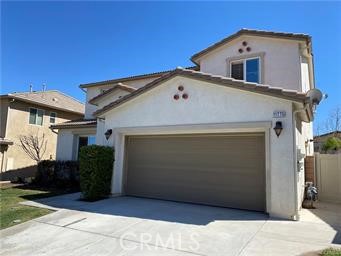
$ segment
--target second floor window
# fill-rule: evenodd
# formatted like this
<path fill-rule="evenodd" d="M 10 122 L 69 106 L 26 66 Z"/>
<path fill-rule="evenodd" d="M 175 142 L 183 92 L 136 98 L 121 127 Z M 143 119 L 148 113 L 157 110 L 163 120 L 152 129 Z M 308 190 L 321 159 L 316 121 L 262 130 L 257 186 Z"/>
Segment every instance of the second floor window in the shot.
<path fill-rule="evenodd" d="M 231 65 L 231 71 L 230 73 L 232 78 L 239 80 L 246 80 L 244 81 L 258 83 L 260 82 L 260 71 L 259 58 L 251 58 L 253 59 L 248 59 L 237 61 L 232 62 Z"/>
<path fill-rule="evenodd" d="M 34 108 L 30 108 L 29 124 L 40 125 L 44 124 L 43 123 L 43 110 Z"/>
<path fill-rule="evenodd" d="M 50 123 L 55 123 L 56 119 L 56 113 L 55 112 L 51 112 L 50 115 Z"/>

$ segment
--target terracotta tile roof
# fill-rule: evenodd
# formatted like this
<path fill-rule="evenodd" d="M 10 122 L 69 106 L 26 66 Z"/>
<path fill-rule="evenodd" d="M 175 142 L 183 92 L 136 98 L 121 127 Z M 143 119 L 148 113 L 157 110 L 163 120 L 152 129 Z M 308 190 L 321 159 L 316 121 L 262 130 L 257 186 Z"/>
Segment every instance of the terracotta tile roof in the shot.
<path fill-rule="evenodd" d="M 285 99 L 297 102 L 307 102 L 308 98 L 305 93 L 302 93 L 297 91 L 284 89 L 276 87 L 271 87 L 271 86 L 253 83 L 233 79 L 228 77 L 220 76 L 182 68 L 177 68 L 171 72 L 153 81 L 133 92 L 113 102 L 94 112 L 94 115 L 98 116 L 136 97 L 166 81 L 176 76 L 180 76 L 194 79 L 212 83 L 219 85 L 241 90 L 247 91 L 251 92 Z"/>
<path fill-rule="evenodd" d="M 307 42 L 309 46 L 311 42 L 311 38 L 310 36 L 306 34 L 296 33 L 292 33 L 278 32 L 259 30 L 246 29 L 242 29 L 237 32 L 225 38 L 218 42 L 217 42 L 203 50 L 195 54 L 191 57 L 191 59 L 194 63 L 198 64 L 200 63 L 197 63 L 198 58 L 215 49 L 225 44 L 242 35 L 249 35 L 267 37 L 279 38 L 295 40 L 303 40 Z"/>
<path fill-rule="evenodd" d="M 135 88 L 121 83 L 117 83 L 111 88 L 98 95 L 93 98 L 89 100 L 89 103 L 93 104 L 104 97 L 108 95 L 112 92 L 118 89 L 121 89 L 130 92 L 132 92 L 138 89 Z"/>
<path fill-rule="evenodd" d="M 12 93 L 5 95 L 0 96 L 3 97 L 11 98 L 31 103 L 51 108 L 73 113 L 84 114 L 85 109 L 85 105 L 79 101 L 59 91 L 55 90 L 47 90 L 49 91 L 29 92 L 16 93 Z"/>
<path fill-rule="evenodd" d="M 92 127 L 92 126 L 96 127 L 97 123 L 97 120 L 95 119 L 76 119 L 78 120 L 73 120 L 61 123 L 56 124 L 49 126 L 53 129 L 72 128 L 79 128 Z"/>
<path fill-rule="evenodd" d="M 157 78 L 170 72 L 174 70 L 165 70 L 167 71 L 163 71 L 145 74 L 139 75 L 130 76 L 126 77 L 113 79 L 109 80 L 102 81 L 90 83 L 82 84 L 78 87 L 82 88 L 86 88 L 95 86 L 111 84 L 115 83 L 131 81 L 148 78 Z M 187 69 L 199 70 L 199 67 L 197 66 L 190 66 L 192 67 L 187 67 Z"/>

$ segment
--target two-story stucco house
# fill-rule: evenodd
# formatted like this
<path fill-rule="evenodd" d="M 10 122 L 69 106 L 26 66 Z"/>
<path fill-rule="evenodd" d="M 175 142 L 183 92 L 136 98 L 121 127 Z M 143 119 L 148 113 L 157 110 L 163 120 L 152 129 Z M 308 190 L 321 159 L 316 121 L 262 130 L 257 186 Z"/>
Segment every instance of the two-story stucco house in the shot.
<path fill-rule="evenodd" d="M 195 54 L 190 58 L 196 66 L 189 68 L 179 68 L 169 71 L 134 76 L 80 85 L 87 95 L 84 121 L 70 122 L 53 126 L 59 130 L 57 155 L 59 159 L 76 159 L 79 145 L 84 145 L 95 139 L 97 144 L 115 147 L 115 160 L 112 187 L 112 194 L 137 196 L 244 209 L 266 212 L 272 216 L 298 220 L 304 192 L 304 157 L 313 154 L 312 138 L 313 104 L 306 92 L 315 88 L 311 37 L 304 34 L 283 33 L 243 29 Z"/>
<path fill-rule="evenodd" d="M 55 159 L 57 142 L 57 134 L 49 128 L 51 124 L 63 123 L 69 120 L 80 119 L 84 118 L 84 104 L 69 96 L 57 91 L 49 90 L 44 91 L 16 93 L 12 93 L 0 96 L 1 116 L 0 147 L 0 163 L 2 179 L 11 179 L 19 177 L 24 178 L 33 176 L 36 169 L 36 162 L 28 156 L 21 147 L 20 136 L 32 136 L 40 139 L 39 143 L 46 142 L 46 148 L 43 159 Z"/>

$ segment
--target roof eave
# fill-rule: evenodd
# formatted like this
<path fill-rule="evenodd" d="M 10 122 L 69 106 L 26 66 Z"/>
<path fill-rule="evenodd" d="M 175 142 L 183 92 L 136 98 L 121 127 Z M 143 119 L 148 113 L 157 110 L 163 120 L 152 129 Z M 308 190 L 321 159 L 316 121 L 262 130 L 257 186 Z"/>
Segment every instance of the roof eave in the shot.
<path fill-rule="evenodd" d="M 5 140 L 0 140 L 0 145 L 12 145 L 15 143 L 13 141 L 8 139 L 3 139 Z"/>
<path fill-rule="evenodd" d="M 58 110 L 71 113 L 77 114 L 84 115 L 84 112 L 74 111 L 69 109 L 61 108 L 49 105 L 50 104 L 45 104 L 22 98 L 14 96 L 15 95 L 7 95 L 8 98 L 14 99 L 20 101 L 27 102 L 25 103 L 30 103 L 41 106 L 47 107 L 49 108 Z"/>
<path fill-rule="evenodd" d="M 76 129 L 83 128 L 95 128 L 97 127 L 97 123 L 95 124 L 86 124 L 72 125 L 74 126 L 70 125 L 52 125 L 51 124 L 50 129 L 57 129 L 55 130 L 62 129 L 71 129 L 78 128 Z"/>
<path fill-rule="evenodd" d="M 165 70 L 167 71 L 163 71 L 146 74 L 132 76 L 114 79 L 96 82 L 90 83 L 81 84 L 80 83 L 79 88 L 84 89 L 96 86 L 106 85 L 116 83 L 122 82 L 121 83 L 129 81 L 133 81 L 138 80 L 152 78 L 156 77 L 160 77 L 164 75 L 172 72 L 174 70 Z M 195 70 L 199 70 L 199 68 L 196 64 L 195 66 L 187 67 L 187 69 Z"/>
<path fill-rule="evenodd" d="M 98 103 L 103 99 L 106 97 L 111 95 L 111 93 L 115 92 L 117 90 L 122 90 L 130 93 L 136 90 L 135 88 L 134 90 L 132 86 L 131 89 L 127 87 L 128 88 L 123 88 L 123 87 L 119 85 L 108 90 L 111 90 L 103 93 L 96 96 L 88 101 L 90 104 L 95 105 L 97 106 L 97 102 Z"/>
<path fill-rule="evenodd" d="M 82 84 L 79 85 L 80 88 L 87 88 L 97 86 L 105 85 L 113 83 L 117 83 L 121 82 L 132 81 L 150 78 L 159 77 L 165 74 L 171 72 L 169 71 L 163 71 L 165 72 L 161 72 L 153 74 L 139 75 L 130 77 L 120 78 L 116 79 L 108 80 L 97 82 Z"/>
<path fill-rule="evenodd" d="M 301 41 L 305 41 L 309 47 L 310 43 L 311 45 L 311 37 L 307 35 L 300 34 L 292 35 L 294 36 L 285 35 L 286 33 L 273 32 L 255 31 L 244 29 L 243 29 L 223 39 L 216 43 L 215 43 L 201 51 L 193 55 L 190 59 L 194 64 L 199 65 L 200 65 L 199 59 L 203 56 L 216 49 L 231 41 L 240 36 L 245 35 L 253 36 L 266 37 L 284 39 L 294 40 Z"/>

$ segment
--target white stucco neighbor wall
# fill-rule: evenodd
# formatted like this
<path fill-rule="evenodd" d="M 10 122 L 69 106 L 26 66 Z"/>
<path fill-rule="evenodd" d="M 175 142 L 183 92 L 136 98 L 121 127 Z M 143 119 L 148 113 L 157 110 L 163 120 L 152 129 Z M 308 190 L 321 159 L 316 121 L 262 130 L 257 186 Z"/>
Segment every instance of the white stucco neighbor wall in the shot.
<path fill-rule="evenodd" d="M 106 97 L 105 97 L 98 103 L 98 107 L 99 109 L 102 108 L 107 105 L 128 94 L 130 93 L 124 90 L 118 89 L 116 90 Z"/>
<path fill-rule="evenodd" d="M 306 57 L 301 57 L 301 78 L 302 92 L 306 92 L 309 91 L 311 86 L 310 85 L 309 70 L 309 66 L 308 61 Z"/>
<path fill-rule="evenodd" d="M 306 140 L 303 127 L 303 123 L 299 120 L 297 120 L 296 123 L 295 132 L 296 138 L 296 147 L 297 179 L 297 206 L 299 209 L 301 208 L 304 196 L 305 175 L 304 174 L 304 159 L 306 155 L 306 151 L 305 142 Z"/>
<path fill-rule="evenodd" d="M 85 110 L 85 118 L 88 119 L 94 118 L 93 114 L 97 109 L 102 108 L 88 103 L 89 101 L 90 100 L 100 94 L 104 90 L 106 90 L 112 88 L 114 84 L 105 84 L 107 85 L 103 85 L 95 86 L 87 88 Z M 156 78 L 147 78 L 135 80 L 124 82 L 124 84 L 131 86 L 138 89 L 139 88 L 154 80 L 158 78 L 159 77 L 154 77 Z M 110 98 L 110 99 L 105 102 L 107 103 L 115 100 L 114 99 L 114 98 Z"/>
<path fill-rule="evenodd" d="M 131 86 L 135 88 L 137 88 L 137 89 L 142 87 L 148 83 L 152 82 L 153 81 L 158 78 L 160 77 L 154 77 L 152 78 L 145 78 L 136 80 L 128 81 L 124 82 L 124 84 Z"/>
<path fill-rule="evenodd" d="M 72 131 L 68 129 L 62 129 L 58 131 L 57 148 L 56 159 L 65 161 L 68 160 L 72 160 L 73 153 L 73 149 L 74 137 Z"/>
<path fill-rule="evenodd" d="M 209 124 L 217 124 L 228 127 L 234 127 L 233 131 L 246 131 L 245 127 L 238 129 L 239 124 L 250 124 L 248 131 L 252 131 L 253 124 L 266 122 L 271 125 L 262 127 L 266 131 L 267 151 L 267 209 L 270 215 L 287 218 L 293 218 L 296 213 L 297 199 L 294 192 L 295 183 L 293 134 L 292 115 L 292 103 L 289 101 L 253 93 L 242 91 L 182 77 L 175 77 L 154 89 L 102 115 L 105 119 L 104 130 L 113 129 L 112 143 L 115 147 L 115 162 L 112 193 L 118 193 L 122 192 L 124 136 L 132 128 L 146 130 L 152 130 L 156 133 L 161 132 L 165 127 L 169 132 L 178 130 L 183 126 L 187 127 L 185 133 L 191 133 L 195 131 L 199 131 L 202 126 L 205 132 L 209 132 Z M 278 139 L 272 129 L 276 120 L 272 118 L 274 110 L 286 111 L 286 117 L 281 119 L 284 127 L 281 135 Z M 186 100 L 182 99 L 175 101 L 173 95 L 180 92 L 176 89 L 181 83 L 185 88 L 184 92 L 188 93 L 190 97 Z M 212 133 L 219 130 L 212 129 Z"/>
<path fill-rule="evenodd" d="M 65 161 L 70 160 L 75 160 L 77 155 L 78 143 L 79 136 L 95 136 L 96 134 L 96 128 L 76 128 L 72 129 L 58 129 L 57 150 L 56 159 Z M 97 137 L 96 135 L 96 139 L 97 141 Z"/>
<path fill-rule="evenodd" d="M 228 67 L 227 58 L 236 57 L 242 58 L 250 54 L 264 53 L 264 76 L 263 83 L 268 85 L 280 87 L 288 89 L 301 90 L 301 77 L 300 72 L 301 68 L 299 46 L 299 42 L 292 40 L 275 39 L 255 36 L 241 36 L 213 51 L 200 59 L 200 69 L 202 72 L 225 76 L 226 76 Z M 243 40 L 247 42 L 249 47 L 251 47 L 251 51 L 248 53 L 242 45 Z M 238 51 L 239 47 L 245 50 L 241 55 Z"/>
<path fill-rule="evenodd" d="M 89 119 L 94 118 L 93 116 L 93 112 L 95 112 L 98 108 L 98 107 L 89 103 L 89 99 L 90 100 L 101 93 L 101 88 L 99 87 L 89 87 L 91 88 L 87 88 L 86 98 L 85 109 L 85 119 Z M 102 87 L 105 88 L 109 88 L 112 86 L 105 86 L 107 87 Z"/>
<path fill-rule="evenodd" d="M 297 206 L 299 210 L 302 206 L 302 203 L 304 199 L 305 185 L 305 172 L 304 159 L 306 156 L 310 156 L 314 155 L 313 142 L 309 141 L 313 139 L 313 129 L 312 122 L 308 123 L 303 122 L 296 116 L 296 127 L 295 131 L 296 137 L 296 149 L 297 171 L 297 201 L 298 205 Z"/>

